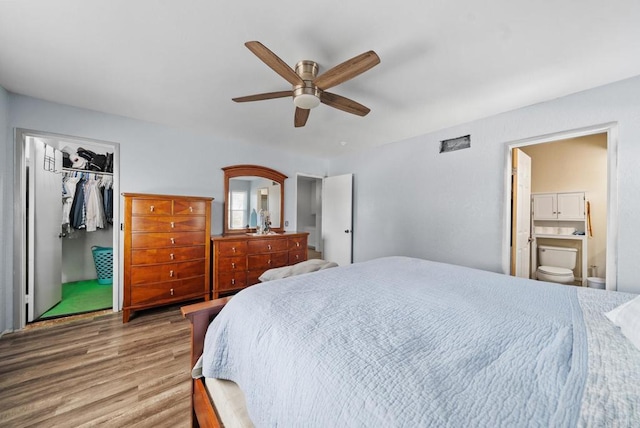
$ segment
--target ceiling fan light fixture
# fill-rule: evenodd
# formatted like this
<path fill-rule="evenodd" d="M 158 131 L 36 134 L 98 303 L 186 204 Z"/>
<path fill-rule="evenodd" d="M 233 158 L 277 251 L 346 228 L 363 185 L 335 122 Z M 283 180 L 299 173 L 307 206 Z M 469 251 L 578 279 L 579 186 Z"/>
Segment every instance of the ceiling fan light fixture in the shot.
<path fill-rule="evenodd" d="M 299 108 L 306 109 L 312 109 L 318 106 L 321 102 L 320 97 L 321 91 L 316 87 L 309 81 L 305 80 L 303 85 L 298 85 L 294 86 L 293 91 L 293 98 L 295 106 Z"/>
<path fill-rule="evenodd" d="M 320 100 L 317 96 L 310 94 L 304 94 L 304 93 L 294 97 L 294 103 L 296 107 L 304 109 L 312 109 L 316 107 L 320 104 Z"/>

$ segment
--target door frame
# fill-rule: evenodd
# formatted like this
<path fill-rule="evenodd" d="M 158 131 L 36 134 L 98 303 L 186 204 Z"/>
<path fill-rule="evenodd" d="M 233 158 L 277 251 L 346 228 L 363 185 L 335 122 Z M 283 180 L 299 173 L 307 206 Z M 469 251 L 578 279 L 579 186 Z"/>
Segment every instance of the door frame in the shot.
<path fill-rule="evenodd" d="M 511 200 L 512 149 L 532 145 L 551 142 L 603 133 L 607 135 L 607 228 L 606 251 L 606 290 L 617 291 L 618 218 L 617 170 L 618 158 L 618 122 L 610 122 L 604 124 L 553 133 L 505 143 L 504 200 L 503 253 L 502 267 L 505 274 L 509 274 L 511 265 L 511 251 L 510 247 L 512 222 L 511 209 Z"/>
<path fill-rule="evenodd" d="M 27 202 L 25 198 L 27 187 L 25 153 L 23 143 L 25 136 L 30 136 L 48 139 L 57 139 L 97 146 L 101 146 L 113 151 L 113 189 L 114 193 L 113 208 L 113 286 L 112 307 L 114 312 L 118 312 L 121 308 L 121 295 L 120 267 L 117 261 L 120 260 L 120 198 L 115 196 L 120 194 L 119 166 L 120 152 L 120 144 L 112 142 L 88 138 L 20 128 L 14 128 L 14 149 L 15 154 L 14 165 L 14 240 L 13 263 L 13 304 L 14 330 L 23 329 L 26 325 L 27 259 Z"/>
<path fill-rule="evenodd" d="M 297 172 L 295 182 L 295 201 L 294 220 L 295 230 L 298 231 L 298 220 L 297 215 L 298 211 L 297 209 L 299 200 L 298 187 L 298 179 L 301 177 L 309 178 L 320 181 L 320 185 L 322 188 L 322 181 L 325 177 L 319 175 Z M 321 240 L 321 227 L 316 232 L 316 239 Z M 322 243 L 319 244 L 320 250 L 322 250 Z M 316 250 L 318 250 L 318 243 L 316 243 Z M 319 215 L 322 216 L 322 213 Z M 318 229 L 317 224 L 316 227 Z"/>

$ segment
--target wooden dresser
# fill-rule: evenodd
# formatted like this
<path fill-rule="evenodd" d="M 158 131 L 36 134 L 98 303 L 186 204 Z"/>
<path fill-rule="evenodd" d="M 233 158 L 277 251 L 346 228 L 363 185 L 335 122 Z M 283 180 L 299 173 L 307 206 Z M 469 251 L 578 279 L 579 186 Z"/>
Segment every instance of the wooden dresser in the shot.
<path fill-rule="evenodd" d="M 202 298 L 210 300 L 210 226 L 212 198 L 201 197 L 124 193 L 124 280 L 123 323 L 128 322 L 132 311 L 193 299 Z"/>
<path fill-rule="evenodd" d="M 223 294 L 227 294 L 238 291 L 251 285 L 259 283 L 259 276 L 268 269 L 292 265 L 307 260 L 307 241 L 308 233 L 285 233 L 274 235 L 238 235 L 216 236 L 211 237 L 213 252 L 213 299 L 218 298 Z"/>

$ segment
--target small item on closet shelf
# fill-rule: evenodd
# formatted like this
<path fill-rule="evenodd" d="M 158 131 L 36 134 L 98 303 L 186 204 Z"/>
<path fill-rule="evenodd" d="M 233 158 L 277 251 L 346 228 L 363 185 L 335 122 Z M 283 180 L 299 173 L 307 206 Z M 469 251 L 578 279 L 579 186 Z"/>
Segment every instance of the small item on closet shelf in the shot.
<path fill-rule="evenodd" d="M 70 153 L 66 152 L 67 151 L 62 151 L 63 160 L 63 168 L 72 168 L 72 162 L 70 158 Z"/>
<path fill-rule="evenodd" d="M 98 154 L 97 154 L 90 160 L 89 165 L 89 169 L 95 171 L 105 171 L 105 170 L 107 159 L 106 155 Z"/>
<path fill-rule="evenodd" d="M 87 150 L 81 147 L 80 146 L 77 150 L 77 154 L 81 157 L 87 160 L 87 161 L 91 161 L 92 158 L 97 154 L 89 150 Z"/>
<path fill-rule="evenodd" d="M 72 168 L 79 169 L 85 169 L 87 164 L 87 160 L 84 158 L 79 156 L 77 153 L 74 153 L 70 155 L 70 159 L 72 163 Z"/>

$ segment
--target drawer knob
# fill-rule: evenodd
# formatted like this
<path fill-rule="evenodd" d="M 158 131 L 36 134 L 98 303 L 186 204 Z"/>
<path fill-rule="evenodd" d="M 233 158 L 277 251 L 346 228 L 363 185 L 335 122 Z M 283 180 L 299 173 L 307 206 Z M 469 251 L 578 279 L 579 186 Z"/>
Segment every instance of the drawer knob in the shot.
<path fill-rule="evenodd" d="M 235 279 L 232 279 L 231 281 L 231 285 L 235 285 Z"/>
<path fill-rule="evenodd" d="M 169 271 L 169 276 L 172 277 L 174 276 L 174 271 L 172 270 Z"/>
<path fill-rule="evenodd" d="M 171 228 L 174 228 L 175 226 L 175 224 L 172 220 L 170 223 Z"/>
<path fill-rule="evenodd" d="M 300 245 L 300 243 L 298 242 L 296 242 L 296 246 L 299 247 Z"/>
<path fill-rule="evenodd" d="M 232 268 L 235 269 L 236 267 L 236 265 L 233 261 L 232 263 Z"/>
<path fill-rule="evenodd" d="M 234 252 L 236 252 L 236 248 L 234 247 L 232 247 L 232 252 L 236 253 Z"/>
<path fill-rule="evenodd" d="M 175 257 L 173 253 L 172 252 L 169 256 L 171 260 L 174 260 L 174 256 Z"/>
<path fill-rule="evenodd" d="M 154 212 L 155 208 L 154 204 L 153 206 L 152 204 L 150 207 L 150 212 Z"/>
<path fill-rule="evenodd" d="M 171 242 L 171 244 L 175 244 L 175 239 L 174 238 L 170 238 Z"/>
<path fill-rule="evenodd" d="M 191 206 L 190 205 L 189 210 L 192 214 L 193 210 L 193 207 Z"/>
<path fill-rule="evenodd" d="M 296 254 L 296 260 L 300 259 L 299 258 L 299 255 Z"/>
<path fill-rule="evenodd" d="M 271 259 L 268 260 L 268 265 L 271 265 Z"/>
<path fill-rule="evenodd" d="M 270 249 L 271 251 L 271 245 L 269 244 L 267 246 L 269 251 Z"/>
<path fill-rule="evenodd" d="M 174 290 L 172 287 L 170 290 L 171 296 L 175 295 L 174 294 Z"/>

